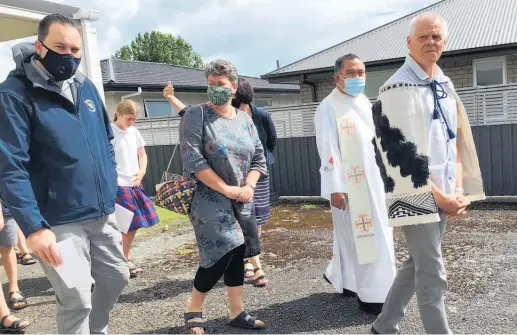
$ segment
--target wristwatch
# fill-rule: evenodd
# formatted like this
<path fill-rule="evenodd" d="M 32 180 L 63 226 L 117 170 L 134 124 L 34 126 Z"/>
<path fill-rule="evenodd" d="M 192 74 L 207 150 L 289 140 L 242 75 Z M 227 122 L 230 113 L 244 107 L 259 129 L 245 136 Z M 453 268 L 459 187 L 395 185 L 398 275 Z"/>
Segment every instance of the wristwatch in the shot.
<path fill-rule="evenodd" d="M 456 188 L 455 191 L 456 194 L 459 194 L 464 195 L 464 189 L 462 188 Z"/>

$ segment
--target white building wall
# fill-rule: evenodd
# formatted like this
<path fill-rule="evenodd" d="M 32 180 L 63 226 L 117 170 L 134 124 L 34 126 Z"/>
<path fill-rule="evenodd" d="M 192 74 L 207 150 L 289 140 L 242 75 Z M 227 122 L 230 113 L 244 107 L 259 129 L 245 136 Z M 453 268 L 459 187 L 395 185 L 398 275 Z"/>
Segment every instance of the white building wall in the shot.
<path fill-rule="evenodd" d="M 272 99 L 272 107 L 277 107 L 291 105 L 295 105 L 300 103 L 300 94 L 270 94 L 266 95 L 262 94 L 257 94 L 255 99 Z M 112 119 L 116 109 L 117 104 L 120 102 L 123 96 L 135 92 L 105 92 L 106 102 L 106 107 L 111 120 Z M 203 103 L 209 101 L 205 93 L 186 93 L 180 92 L 175 94 L 185 105 L 194 105 Z M 146 99 L 164 100 L 163 96 L 161 92 L 144 92 L 140 95 L 131 97 L 129 98 L 140 104 L 141 108 L 141 115 L 144 115 L 143 111 L 144 101 Z"/>

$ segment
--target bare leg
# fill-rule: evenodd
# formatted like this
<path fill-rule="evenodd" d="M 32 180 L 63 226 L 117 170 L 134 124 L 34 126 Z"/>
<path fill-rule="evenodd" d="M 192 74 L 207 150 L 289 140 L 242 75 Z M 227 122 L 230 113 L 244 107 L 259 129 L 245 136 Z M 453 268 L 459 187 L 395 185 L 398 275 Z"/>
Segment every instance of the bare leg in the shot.
<path fill-rule="evenodd" d="M 10 315 L 10 311 L 7 305 L 3 291 L 4 290 L 0 290 L 0 320 L 7 316 L 8 316 L 3 322 L 4 327 L 9 327 L 13 324 L 12 323 L 20 319 L 12 315 Z M 31 322 L 26 321 L 22 321 L 18 327 L 18 329 L 22 329 L 27 327 L 30 323 Z"/>
<path fill-rule="evenodd" d="M 203 305 L 206 297 L 208 294 L 208 292 L 206 293 L 199 292 L 197 289 L 193 288 L 192 290 L 191 299 L 188 304 L 186 310 L 187 313 L 194 312 L 202 312 Z M 204 329 L 200 328 L 193 328 L 191 329 L 194 333 L 199 334 L 204 334 Z M 191 320 L 189 321 L 191 322 L 202 322 L 203 320 L 199 318 L 195 318 Z"/>
<path fill-rule="evenodd" d="M 253 278 L 255 282 L 254 284 L 258 286 L 264 286 L 266 282 L 264 277 L 265 275 L 262 269 L 262 268 L 259 256 L 255 256 L 255 257 L 250 258 L 250 261 L 253 266 L 253 269 L 259 269 L 257 270 L 256 270 Z M 257 226 L 258 230 L 259 237 L 261 236 L 262 230 L 262 226 Z"/>
<path fill-rule="evenodd" d="M 130 272 L 130 278 L 134 278 L 140 273 L 144 271 L 140 268 L 134 265 L 130 260 L 130 253 L 132 245 L 136 235 L 137 230 L 132 230 L 134 231 L 131 231 L 126 234 L 122 233 L 123 248 L 123 252 L 125 257 L 128 261 L 129 268 Z"/>
<path fill-rule="evenodd" d="M 18 250 L 14 249 L 15 255 L 19 255 L 21 264 L 24 265 L 31 265 L 36 263 L 36 261 L 30 254 L 27 246 L 25 237 L 23 233 L 17 224 L 16 228 L 17 230 L 17 234 L 18 242 L 16 246 Z"/>
<path fill-rule="evenodd" d="M 26 239 L 23 233 L 19 227 L 17 227 L 18 243 L 18 248 L 22 254 L 29 253 L 28 248 L 26 243 Z"/>
<path fill-rule="evenodd" d="M 134 240 L 136 235 L 137 230 L 132 230 L 134 231 L 131 231 L 126 234 L 122 234 L 123 248 L 124 255 L 129 261 L 130 257 L 130 251 Z"/>
<path fill-rule="evenodd" d="M 0 254 L 2 258 L 4 268 L 8 278 L 9 284 L 9 292 L 19 291 L 18 283 L 17 268 L 17 261 L 13 246 L 4 247 L 6 246 L 0 246 Z"/>
<path fill-rule="evenodd" d="M 14 250 L 14 246 L 0 246 L 0 254 L 2 258 L 4 268 L 8 278 L 9 285 L 9 289 L 10 297 L 12 292 L 19 292 L 18 280 L 17 265 L 18 267 L 16 255 Z M 26 307 L 27 303 L 21 301 L 11 306 L 15 309 L 20 309 Z M 13 294 L 13 298 L 19 297 L 22 295 L 19 293 Z"/>
<path fill-rule="evenodd" d="M 226 287 L 226 290 L 228 295 L 230 306 L 230 318 L 233 319 L 235 318 L 244 311 L 243 300 L 243 286 L 239 286 L 237 287 Z"/>
<path fill-rule="evenodd" d="M 243 286 L 231 287 L 226 287 L 230 305 L 230 319 L 233 320 L 238 316 L 244 311 L 243 300 Z M 264 322 L 260 320 L 255 320 L 255 327 L 260 328 L 265 326 Z"/>

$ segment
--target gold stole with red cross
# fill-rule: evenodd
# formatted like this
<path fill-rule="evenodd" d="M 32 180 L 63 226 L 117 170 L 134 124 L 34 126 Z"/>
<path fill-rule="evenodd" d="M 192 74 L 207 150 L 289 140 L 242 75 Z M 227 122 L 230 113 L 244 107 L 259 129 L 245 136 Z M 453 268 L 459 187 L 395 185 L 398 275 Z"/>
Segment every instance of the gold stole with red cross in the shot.
<path fill-rule="evenodd" d="M 335 115 L 338 133 L 341 161 L 347 185 L 348 211 L 350 214 L 354 240 L 356 249 L 357 259 L 359 264 L 368 264 L 377 262 L 379 258 L 373 219 L 371 210 L 368 184 L 364 166 L 363 149 L 362 140 L 360 134 L 360 126 L 365 126 L 363 119 L 358 115 L 353 106 L 349 104 L 341 92 L 336 89 L 331 95 L 331 100 Z"/>

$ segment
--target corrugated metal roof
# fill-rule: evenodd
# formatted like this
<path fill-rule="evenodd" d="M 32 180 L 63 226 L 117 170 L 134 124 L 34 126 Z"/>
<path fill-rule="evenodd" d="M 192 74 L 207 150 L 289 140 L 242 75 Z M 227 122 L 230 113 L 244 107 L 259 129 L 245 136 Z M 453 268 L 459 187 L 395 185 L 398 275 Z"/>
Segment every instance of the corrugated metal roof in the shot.
<path fill-rule="evenodd" d="M 447 52 L 517 43 L 517 0 L 444 0 L 349 40 L 313 55 L 264 75 L 266 78 L 271 75 L 280 75 L 303 71 L 332 67 L 336 59 L 344 54 L 351 52 L 359 55 L 366 62 L 373 62 L 401 58 L 406 56 L 407 52 L 406 39 L 411 19 L 423 12 L 432 11 L 439 13 L 447 22 L 449 33 L 445 55 Z"/>
<path fill-rule="evenodd" d="M 164 87 L 170 79 L 177 89 L 206 89 L 207 85 L 204 70 L 161 63 L 107 59 L 101 61 L 101 69 L 103 81 L 105 88 L 114 87 L 138 87 L 155 88 Z M 255 91 L 264 92 L 275 92 L 298 93 L 300 89 L 299 85 L 269 83 L 266 79 L 243 76 L 242 77 L 247 79 Z"/>

